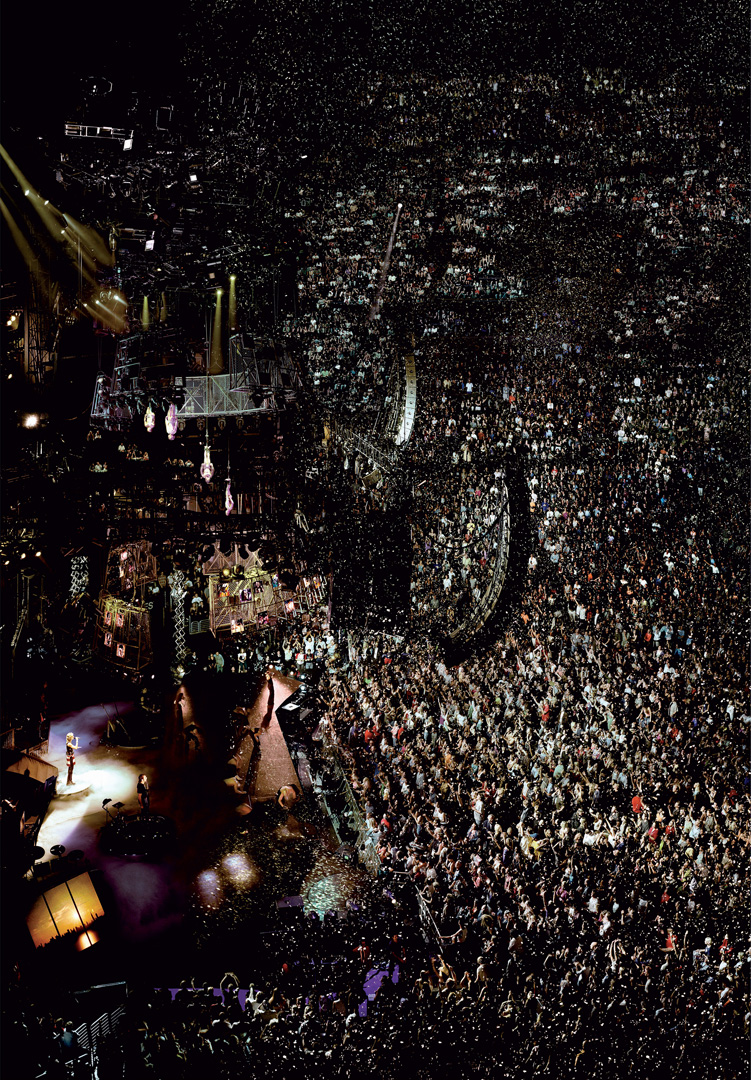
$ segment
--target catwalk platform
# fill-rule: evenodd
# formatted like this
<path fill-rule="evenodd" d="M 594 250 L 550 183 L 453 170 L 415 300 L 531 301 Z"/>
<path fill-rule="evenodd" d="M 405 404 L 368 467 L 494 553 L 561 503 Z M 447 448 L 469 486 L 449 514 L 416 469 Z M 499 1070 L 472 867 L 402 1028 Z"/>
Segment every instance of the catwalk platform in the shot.
<path fill-rule="evenodd" d="M 250 709 L 237 709 L 237 713 L 245 718 L 248 726 L 255 730 L 255 734 L 248 733 L 244 737 L 233 759 L 236 766 L 235 791 L 241 795 L 247 795 L 251 805 L 275 800 L 280 787 L 287 785 L 301 786 L 286 744 L 285 736 L 273 710 L 268 718 L 268 688 L 264 689 Z M 300 685 L 298 681 L 281 675 L 274 670 L 272 674 L 274 685 L 274 709 L 284 702 Z"/>

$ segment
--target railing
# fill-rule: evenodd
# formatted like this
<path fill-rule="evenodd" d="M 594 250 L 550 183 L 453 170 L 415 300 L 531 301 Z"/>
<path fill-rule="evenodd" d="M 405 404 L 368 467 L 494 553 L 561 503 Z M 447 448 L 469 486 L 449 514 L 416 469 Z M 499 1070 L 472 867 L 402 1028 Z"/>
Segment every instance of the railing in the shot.
<path fill-rule="evenodd" d="M 383 470 L 388 471 L 397 466 L 400 459 L 400 455 L 395 447 L 377 443 L 374 439 L 362 434 L 332 418 L 329 422 L 329 426 L 332 433 L 345 448 L 351 452 L 360 454 Z"/>
<path fill-rule="evenodd" d="M 84 138 L 101 138 L 120 141 L 132 140 L 134 133 L 134 129 L 124 129 L 107 126 L 90 125 L 73 122 L 65 122 L 65 135 L 69 137 Z"/>
<path fill-rule="evenodd" d="M 353 791 L 339 761 L 340 749 L 336 744 L 329 739 L 325 739 L 326 758 L 335 771 L 348 808 L 352 830 L 358 834 L 354 845 L 360 863 L 375 877 L 380 870 L 381 864 L 375 841 L 368 836 L 363 815 Z"/>
<path fill-rule="evenodd" d="M 43 757 L 49 752 L 49 739 L 43 739 L 31 744 L 29 743 L 28 730 L 22 724 L 0 733 L 0 746 L 4 749 L 16 749 L 33 756 Z M 36 722 L 33 727 L 36 728 Z"/>
<path fill-rule="evenodd" d="M 449 638 L 453 640 L 472 637 L 480 631 L 493 613 L 503 590 L 508 566 L 510 527 L 509 498 L 505 483 L 503 483 L 496 526 L 497 542 L 492 579 L 481 600 L 471 608 L 467 616 L 459 626 L 449 632 Z"/>
<path fill-rule="evenodd" d="M 99 1039 L 108 1036 L 116 1031 L 125 1014 L 125 1006 L 117 1006 L 112 1012 L 108 1012 L 101 1015 L 91 1023 L 85 1022 L 74 1029 L 74 1033 L 77 1037 L 80 1046 L 86 1050 L 93 1049 Z"/>
<path fill-rule="evenodd" d="M 391 874 L 392 879 L 400 879 L 414 889 L 415 893 L 419 917 L 427 935 L 433 939 L 434 944 L 441 948 L 441 935 L 424 895 L 409 873 L 401 871 L 395 871 Z"/>
<path fill-rule="evenodd" d="M 364 833 L 358 837 L 356 845 L 356 850 L 359 861 L 374 877 L 377 876 L 381 868 L 381 861 L 377 851 L 376 843 Z"/>

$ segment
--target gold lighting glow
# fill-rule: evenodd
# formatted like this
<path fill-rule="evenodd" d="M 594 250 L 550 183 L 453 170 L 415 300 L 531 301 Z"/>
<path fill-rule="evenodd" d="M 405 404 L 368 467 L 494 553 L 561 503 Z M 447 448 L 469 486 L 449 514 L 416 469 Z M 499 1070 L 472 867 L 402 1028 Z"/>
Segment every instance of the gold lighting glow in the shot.
<path fill-rule="evenodd" d="M 236 293 L 236 275 L 232 274 L 230 277 L 228 312 L 229 329 L 232 334 L 237 331 L 237 316 Z"/>
<path fill-rule="evenodd" d="M 95 229 L 62 212 L 34 188 L 1 145 L 0 156 L 18 186 L 14 192 L 10 182 L 3 188 L 4 197 L 0 202 L 0 211 L 38 289 L 38 296 L 47 307 L 54 308 L 61 294 L 60 279 L 52 280 L 52 269 L 65 266 L 59 256 L 62 251 L 70 262 L 69 276 L 72 270 L 77 276 L 77 312 L 86 314 L 112 330 L 122 332 L 125 328 L 125 311 L 110 309 L 110 294 L 104 295 L 99 286 L 100 271 L 113 267 L 115 257 L 108 244 Z"/>
<path fill-rule="evenodd" d="M 216 294 L 216 302 L 213 320 L 213 324 L 211 345 L 209 374 L 214 375 L 223 373 L 224 365 L 222 350 L 221 327 L 221 315 L 222 289 L 217 289 Z"/>

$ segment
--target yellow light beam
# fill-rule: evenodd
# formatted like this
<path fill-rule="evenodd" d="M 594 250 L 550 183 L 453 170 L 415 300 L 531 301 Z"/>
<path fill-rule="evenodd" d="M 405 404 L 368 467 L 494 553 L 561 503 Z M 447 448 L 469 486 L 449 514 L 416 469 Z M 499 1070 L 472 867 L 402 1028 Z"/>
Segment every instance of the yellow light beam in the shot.
<path fill-rule="evenodd" d="M 209 374 L 215 375 L 221 374 L 224 368 L 221 340 L 221 308 L 222 290 L 217 288 L 216 297 L 216 302 L 213 322 Z"/>
<path fill-rule="evenodd" d="M 230 278 L 228 313 L 229 328 L 232 333 L 236 332 L 237 328 L 236 282 L 236 275 L 232 274 Z"/>

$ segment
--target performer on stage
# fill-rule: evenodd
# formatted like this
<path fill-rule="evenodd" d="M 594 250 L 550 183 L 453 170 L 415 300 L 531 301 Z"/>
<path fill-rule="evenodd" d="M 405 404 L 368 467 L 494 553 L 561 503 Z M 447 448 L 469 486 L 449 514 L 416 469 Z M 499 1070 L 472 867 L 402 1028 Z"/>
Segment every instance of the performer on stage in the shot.
<path fill-rule="evenodd" d="M 148 781 L 146 774 L 140 774 L 138 778 L 137 789 L 138 798 L 142 817 L 148 817 L 150 806 L 150 795 Z"/>
<path fill-rule="evenodd" d="M 76 760 L 75 756 L 75 752 L 79 747 L 79 741 L 73 732 L 66 735 L 66 762 L 68 771 L 67 776 L 67 786 L 73 786 L 73 773 Z"/>
<path fill-rule="evenodd" d="M 288 813 L 298 800 L 300 796 L 299 791 L 295 785 L 284 785 L 279 790 L 277 796 L 277 804 Z"/>
<path fill-rule="evenodd" d="M 267 684 L 268 694 L 268 700 L 267 707 L 263 722 L 263 726 L 266 727 L 270 722 L 273 714 L 274 702 L 274 687 L 273 676 L 270 671 L 267 671 L 268 680 Z"/>

